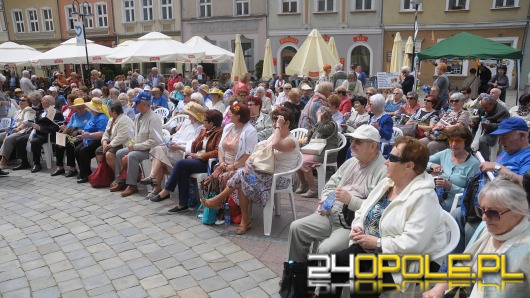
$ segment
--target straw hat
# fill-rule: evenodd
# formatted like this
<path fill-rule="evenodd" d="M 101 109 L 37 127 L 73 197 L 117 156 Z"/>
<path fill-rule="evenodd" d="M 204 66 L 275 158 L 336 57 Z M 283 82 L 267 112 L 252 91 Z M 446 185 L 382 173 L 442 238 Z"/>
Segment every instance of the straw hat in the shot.
<path fill-rule="evenodd" d="M 225 96 L 224 95 L 223 91 L 217 88 L 213 88 L 207 93 L 212 94 L 216 94 L 220 96 L 221 97 Z"/>
<path fill-rule="evenodd" d="M 109 116 L 108 111 L 106 106 L 105 105 L 104 106 L 101 98 L 94 97 L 90 102 L 86 103 L 84 103 L 87 108 L 94 112 L 106 114 L 108 118 Z"/>
<path fill-rule="evenodd" d="M 190 86 L 185 86 L 183 90 L 183 93 L 186 95 L 191 95 L 193 92 Z"/>
<path fill-rule="evenodd" d="M 79 107 L 81 106 L 85 106 L 85 103 L 83 98 L 76 98 L 74 101 L 72 106 L 70 107 L 73 108 Z"/>
<path fill-rule="evenodd" d="M 205 108 L 201 105 L 195 102 L 188 102 L 184 108 L 184 112 L 194 117 L 201 122 L 204 120 Z"/>
<path fill-rule="evenodd" d="M 151 93 L 157 92 L 161 92 L 161 90 L 157 87 L 151 89 Z"/>
<path fill-rule="evenodd" d="M 204 93 L 209 93 L 209 91 L 210 91 L 208 86 L 206 84 L 202 84 L 201 86 L 200 84 L 199 90 L 206 92 Z"/>

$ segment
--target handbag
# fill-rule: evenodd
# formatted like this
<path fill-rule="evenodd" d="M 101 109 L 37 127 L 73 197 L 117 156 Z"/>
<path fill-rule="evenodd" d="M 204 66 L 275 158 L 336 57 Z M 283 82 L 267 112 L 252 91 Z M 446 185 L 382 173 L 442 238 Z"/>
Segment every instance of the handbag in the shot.
<path fill-rule="evenodd" d="M 430 130 L 427 136 L 429 140 L 434 141 L 445 141 L 447 138 L 447 136 L 445 132 L 443 131 L 438 131 L 439 133 L 437 137 L 434 133 L 434 130 Z"/>
<path fill-rule="evenodd" d="M 302 154 L 320 155 L 325 148 L 327 144 L 327 140 L 333 136 L 337 130 L 337 126 L 335 124 L 335 132 L 325 139 L 317 138 L 312 138 L 309 143 L 302 147 L 301 150 Z"/>
<path fill-rule="evenodd" d="M 418 124 L 416 123 L 409 123 L 411 124 L 406 124 L 401 126 L 400 129 L 402 130 L 403 134 L 403 135 L 415 137 L 418 137 Z"/>
<path fill-rule="evenodd" d="M 240 224 L 241 220 L 241 207 L 235 203 L 235 202 L 232 197 L 232 195 L 230 195 L 228 199 L 228 202 L 230 211 L 230 215 L 232 223 L 236 224 Z"/>
<path fill-rule="evenodd" d="M 213 208 L 207 207 L 205 207 L 201 202 L 201 204 L 197 210 L 196 215 L 199 219 L 200 215 L 201 209 L 203 210 L 201 219 L 204 225 L 214 225 L 217 219 L 217 210 Z M 209 199 L 216 196 L 218 193 L 215 188 L 216 188 L 216 183 L 219 184 L 219 183 L 218 179 L 210 179 L 210 183 L 204 187 L 206 188 L 205 192 L 205 199 Z"/>
<path fill-rule="evenodd" d="M 257 172 L 265 173 L 270 174 L 274 174 L 275 161 L 274 154 L 274 149 L 272 148 L 272 144 L 262 143 L 264 144 L 258 144 L 250 156 L 250 160 L 252 161 L 253 169 Z"/>
<path fill-rule="evenodd" d="M 96 170 L 89 175 L 88 178 L 90 185 L 94 188 L 101 188 L 110 186 L 111 184 L 114 180 L 114 173 L 113 171 L 107 163 L 106 161 L 101 161 L 103 162 L 100 162 Z"/>
<path fill-rule="evenodd" d="M 280 296 L 283 298 L 308 297 L 308 288 L 307 283 L 308 277 L 307 273 L 308 267 L 308 262 L 298 262 L 290 261 L 288 262 L 284 262 L 284 268 L 282 277 L 282 281 L 280 291 Z"/>

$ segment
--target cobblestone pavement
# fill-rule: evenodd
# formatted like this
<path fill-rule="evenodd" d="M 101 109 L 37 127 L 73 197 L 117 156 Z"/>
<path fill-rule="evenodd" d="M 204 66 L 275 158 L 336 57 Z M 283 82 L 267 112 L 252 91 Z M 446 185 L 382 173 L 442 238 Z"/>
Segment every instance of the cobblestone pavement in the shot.
<path fill-rule="evenodd" d="M 145 194 L 122 198 L 116 193 L 111 193 L 106 189 L 93 189 L 87 184 L 77 185 L 75 178 L 49 177 L 50 169 L 33 175 L 28 171 L 12 171 L 7 177 L 0 177 L 0 296 L 5 297 L 160 297 L 265 297 L 278 296 L 278 284 L 281 265 L 286 255 L 286 237 L 292 214 L 282 213 L 281 220 L 275 219 L 274 232 L 279 224 L 283 224 L 273 237 L 264 237 L 262 226 L 254 227 L 251 235 L 237 236 L 233 233 L 234 227 L 206 227 L 189 212 L 184 215 L 170 215 L 165 212 L 176 203 L 169 200 L 159 203 L 152 203 L 144 199 Z M 276 251 L 263 262 L 257 259 L 270 249 Z M 312 208 L 301 212 L 309 213 Z"/>

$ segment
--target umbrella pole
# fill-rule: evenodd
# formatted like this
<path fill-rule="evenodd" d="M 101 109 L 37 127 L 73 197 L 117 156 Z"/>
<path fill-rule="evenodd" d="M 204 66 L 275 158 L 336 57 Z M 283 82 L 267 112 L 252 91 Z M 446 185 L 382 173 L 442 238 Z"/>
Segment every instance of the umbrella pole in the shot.
<path fill-rule="evenodd" d="M 520 59 L 518 59 L 517 62 L 517 79 L 516 96 L 516 102 L 515 104 L 517 107 L 518 103 L 519 96 L 520 80 L 520 76 L 521 78 L 520 71 Z"/>

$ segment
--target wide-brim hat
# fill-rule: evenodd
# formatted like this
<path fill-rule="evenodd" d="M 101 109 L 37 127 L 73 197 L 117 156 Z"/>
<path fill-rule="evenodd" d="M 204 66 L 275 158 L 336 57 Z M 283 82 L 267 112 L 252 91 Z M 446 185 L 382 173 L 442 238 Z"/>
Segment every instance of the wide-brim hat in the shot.
<path fill-rule="evenodd" d="M 222 97 L 224 96 L 224 95 L 223 91 L 217 88 L 213 88 L 207 93 L 212 94 L 216 94 Z"/>
<path fill-rule="evenodd" d="M 190 102 L 186 104 L 184 108 L 184 112 L 192 116 L 198 120 L 202 122 L 204 120 L 205 114 L 205 108 L 201 105 L 195 102 Z"/>
<path fill-rule="evenodd" d="M 76 98 L 73 103 L 71 107 L 72 108 L 74 108 L 82 106 L 86 106 L 85 103 L 84 99 L 82 98 Z"/>
<path fill-rule="evenodd" d="M 104 113 L 105 115 L 109 116 L 107 108 L 105 105 L 103 105 L 102 99 L 97 97 L 95 97 L 89 102 L 84 104 L 87 108 L 94 112 L 100 113 Z"/>

